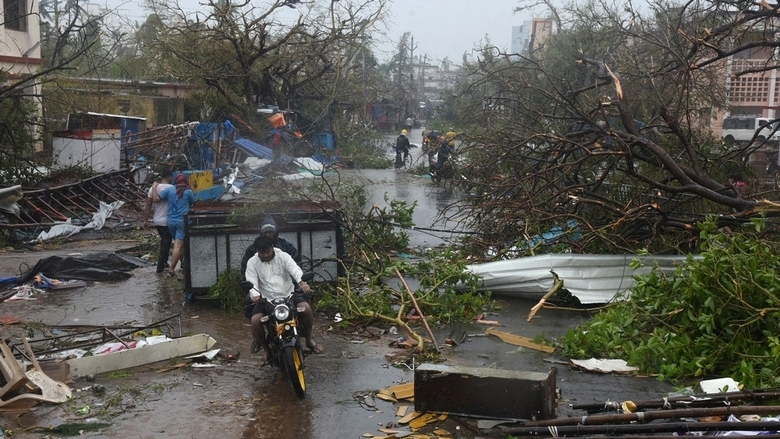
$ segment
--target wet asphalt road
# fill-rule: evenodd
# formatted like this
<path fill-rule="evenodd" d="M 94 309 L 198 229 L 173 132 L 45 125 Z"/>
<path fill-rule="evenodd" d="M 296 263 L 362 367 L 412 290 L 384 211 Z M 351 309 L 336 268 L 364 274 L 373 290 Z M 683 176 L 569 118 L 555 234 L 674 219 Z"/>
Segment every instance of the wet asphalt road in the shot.
<path fill-rule="evenodd" d="M 242 316 L 231 316 L 205 302 L 187 304 L 180 282 L 155 274 L 153 266 L 136 269 L 129 280 L 113 283 L 99 283 L 75 290 L 49 291 L 37 301 L 19 301 L 0 303 L 0 315 L 51 325 L 103 325 L 126 324 L 145 325 L 179 313 L 180 317 L 171 321 L 173 334 L 209 333 L 225 353 L 240 353 L 239 362 L 218 361 L 212 368 L 183 368 L 157 373 L 166 364 L 135 368 L 130 376 L 119 377 L 102 374 L 96 380 L 107 388 L 104 396 L 79 391 L 71 402 L 56 406 L 40 405 L 36 411 L 20 416 L 4 414 L 2 428 L 14 430 L 18 438 L 39 438 L 45 434 L 24 431 L 24 427 L 109 418 L 112 426 L 96 432 L 85 432 L 82 437 L 153 438 L 195 438 L 356 439 L 396 421 L 394 404 L 362 397 L 368 392 L 413 380 L 413 371 L 390 366 L 384 355 L 398 352 L 388 345 L 398 336 L 375 336 L 364 330 L 334 332 L 331 316 L 319 315 L 316 324 L 316 340 L 326 348 L 326 354 L 306 358 L 307 399 L 298 401 L 289 385 L 274 369 L 257 367 L 260 359 L 249 354 L 249 322 Z M 568 408 L 568 402 L 595 402 L 650 399 L 664 396 L 672 387 L 653 378 L 622 377 L 578 371 L 549 362 L 554 355 L 514 347 L 484 334 L 485 326 L 467 324 L 468 341 L 459 346 L 442 348 L 449 364 L 547 373 L 553 365 L 558 368 L 557 386 L 564 398 L 558 408 L 559 416 L 580 415 Z M 436 224 L 437 208 L 452 201 L 454 195 L 446 188 L 432 185 L 430 180 L 393 170 L 354 171 L 379 182 L 371 200 L 382 204 L 385 191 L 389 196 L 419 201 L 414 217 L 417 227 L 446 230 L 438 233 L 411 232 L 411 246 L 436 246 L 453 238 L 446 225 Z M 524 321 L 534 302 L 498 298 L 502 309 L 485 318 L 501 322 L 501 330 L 532 338 L 541 335 L 553 340 L 589 317 L 583 312 L 541 310 L 531 323 Z M 30 266 L 48 255 L 108 251 L 134 245 L 127 242 L 88 241 L 71 244 L 56 251 L 0 254 L 0 269 L 8 276 L 17 275 L 22 262 Z M 485 432 L 476 431 L 474 419 L 450 418 L 439 426 L 453 432 L 455 425 L 461 425 L 466 437 L 487 436 Z M 434 326 L 434 334 L 441 345 L 451 328 Z M 22 331 L 20 325 L 2 327 L 4 336 Z M 82 389 L 92 384 L 79 378 L 70 387 Z M 413 131 L 412 143 L 419 144 L 419 130 Z M 75 413 L 88 405 L 91 411 L 84 416 Z"/>

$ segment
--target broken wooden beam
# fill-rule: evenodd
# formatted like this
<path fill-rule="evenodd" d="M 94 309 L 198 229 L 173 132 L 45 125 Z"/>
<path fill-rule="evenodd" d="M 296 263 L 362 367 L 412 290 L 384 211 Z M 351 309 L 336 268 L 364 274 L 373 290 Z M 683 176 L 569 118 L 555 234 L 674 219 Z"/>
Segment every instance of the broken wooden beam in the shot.
<path fill-rule="evenodd" d="M 433 412 L 507 419 L 550 419 L 556 417 L 556 381 L 557 369 L 553 366 L 548 373 L 506 370 L 487 368 L 459 367 L 429 364 L 422 364 L 415 371 L 414 390 L 415 412 Z"/>

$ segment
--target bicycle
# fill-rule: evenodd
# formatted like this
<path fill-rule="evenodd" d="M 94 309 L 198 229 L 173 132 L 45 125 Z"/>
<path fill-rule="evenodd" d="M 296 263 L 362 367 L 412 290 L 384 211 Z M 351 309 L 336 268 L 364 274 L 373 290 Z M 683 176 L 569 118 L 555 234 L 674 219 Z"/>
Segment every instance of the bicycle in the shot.
<path fill-rule="evenodd" d="M 412 158 L 410 153 L 408 153 L 402 158 L 403 152 L 396 150 L 395 164 L 394 165 L 396 169 L 407 169 L 411 168 L 412 164 Z"/>

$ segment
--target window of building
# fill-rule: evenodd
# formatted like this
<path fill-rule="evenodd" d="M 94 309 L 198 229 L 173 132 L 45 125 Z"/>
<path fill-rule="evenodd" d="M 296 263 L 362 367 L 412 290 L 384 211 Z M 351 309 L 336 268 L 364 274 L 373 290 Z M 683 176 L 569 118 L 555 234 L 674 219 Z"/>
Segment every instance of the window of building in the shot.
<path fill-rule="evenodd" d="M 4 4 L 4 18 L 5 20 L 4 25 L 6 29 L 21 31 L 27 32 L 27 27 L 26 0 L 3 0 Z"/>

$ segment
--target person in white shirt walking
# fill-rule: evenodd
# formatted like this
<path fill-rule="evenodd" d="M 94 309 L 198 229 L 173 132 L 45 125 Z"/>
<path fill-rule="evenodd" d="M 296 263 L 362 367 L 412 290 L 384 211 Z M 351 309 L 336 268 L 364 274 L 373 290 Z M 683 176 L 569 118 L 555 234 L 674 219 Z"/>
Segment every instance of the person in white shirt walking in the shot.
<path fill-rule="evenodd" d="M 157 273 L 163 273 L 168 264 L 168 260 L 173 238 L 168 228 L 168 205 L 167 201 L 153 201 L 154 195 L 153 190 L 156 190 L 158 196 L 164 190 L 171 186 L 172 171 L 169 169 L 163 169 L 161 173 L 161 183 L 154 187 L 149 189 L 143 216 L 144 220 L 143 227 L 146 231 L 149 228 L 150 216 L 152 217 L 152 224 L 157 231 L 160 237 L 160 247 L 157 265 Z"/>

